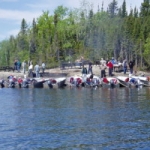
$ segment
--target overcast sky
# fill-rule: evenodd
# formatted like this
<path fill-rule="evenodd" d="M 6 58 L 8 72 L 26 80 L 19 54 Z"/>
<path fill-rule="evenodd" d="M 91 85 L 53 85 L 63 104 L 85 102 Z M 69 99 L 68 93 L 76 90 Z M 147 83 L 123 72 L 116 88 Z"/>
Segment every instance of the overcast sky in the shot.
<path fill-rule="evenodd" d="M 10 35 L 15 35 L 19 32 L 21 24 L 21 20 L 24 18 L 27 22 L 29 24 L 31 24 L 34 17 L 35 19 L 38 17 L 42 14 L 42 11 L 50 10 L 49 11 L 51 15 L 53 12 L 57 7 L 58 6 L 62 5 L 69 8 L 79 8 L 82 0 L 0 0 L 0 41 L 9 38 Z M 104 3 L 104 8 L 106 9 L 108 6 L 113 0 L 87 0 L 88 2 L 92 3 L 94 9 L 98 10 L 97 9 L 98 3 L 101 8 L 102 2 L 103 1 Z M 134 8 L 135 6 L 139 9 L 141 5 L 141 3 L 145 0 L 126 0 L 127 8 L 127 10 L 130 10 L 130 8 Z M 118 0 L 118 7 L 122 6 L 123 0 Z"/>

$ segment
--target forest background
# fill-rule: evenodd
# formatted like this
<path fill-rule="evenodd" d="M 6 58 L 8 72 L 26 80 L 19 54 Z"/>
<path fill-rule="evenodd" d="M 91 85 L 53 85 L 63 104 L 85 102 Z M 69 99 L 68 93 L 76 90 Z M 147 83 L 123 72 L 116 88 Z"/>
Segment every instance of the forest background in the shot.
<path fill-rule="evenodd" d="M 150 4 L 149 0 L 143 0 L 139 11 L 136 7 L 130 9 L 130 12 L 127 12 L 126 7 L 126 1 L 124 0 L 122 6 L 118 9 L 118 4 L 116 0 L 112 0 L 112 2 L 108 6 L 107 10 L 104 10 L 103 6 L 97 6 L 97 10 L 98 11 L 94 12 L 91 5 L 88 1 L 83 1 L 81 4 L 81 9 L 73 8 L 75 9 L 70 9 L 61 5 L 57 7 L 54 11 L 53 15 L 50 15 L 48 11 L 43 11 L 41 15 L 37 18 L 33 18 L 32 26 L 29 26 L 23 17 L 21 24 L 20 31 L 17 36 L 10 35 L 9 39 L 0 42 L 0 66 L 13 66 L 14 60 L 18 58 L 21 62 L 25 60 L 27 62 L 31 60 L 34 64 L 38 62 L 40 64 L 45 61 L 47 68 L 52 68 L 60 66 L 62 62 L 73 62 L 82 56 L 84 59 L 89 60 L 93 62 L 101 59 L 99 58 L 109 59 L 112 57 L 119 61 L 126 59 L 129 61 L 131 60 L 135 60 L 135 64 L 139 69 L 146 70 L 150 69 Z"/>

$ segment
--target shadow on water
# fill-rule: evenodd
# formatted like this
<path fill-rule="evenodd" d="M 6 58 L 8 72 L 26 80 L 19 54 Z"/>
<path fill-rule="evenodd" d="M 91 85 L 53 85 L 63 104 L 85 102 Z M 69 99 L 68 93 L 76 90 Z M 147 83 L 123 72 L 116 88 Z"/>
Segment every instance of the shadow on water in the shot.
<path fill-rule="evenodd" d="M 130 149 L 143 148 L 145 149 L 150 146 L 149 132 L 150 130 L 150 94 L 149 88 L 135 89 L 137 88 L 116 88 L 112 89 L 106 88 L 93 89 L 83 88 L 67 88 L 65 89 L 0 89 L 1 99 L 0 112 L 1 116 L 0 123 L 0 148 L 3 149 Z"/>

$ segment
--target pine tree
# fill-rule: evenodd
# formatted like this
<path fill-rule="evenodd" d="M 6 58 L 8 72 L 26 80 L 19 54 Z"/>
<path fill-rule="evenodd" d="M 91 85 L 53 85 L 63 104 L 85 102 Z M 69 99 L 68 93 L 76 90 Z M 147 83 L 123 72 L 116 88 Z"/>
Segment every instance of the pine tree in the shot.
<path fill-rule="evenodd" d="M 117 7 L 118 4 L 116 0 L 112 0 L 114 1 L 110 3 L 108 7 L 108 12 L 111 18 L 115 17 L 117 15 L 118 11 L 118 5 Z"/>
<path fill-rule="evenodd" d="M 148 0 L 144 0 L 142 4 L 141 3 L 141 8 L 140 17 L 145 17 L 150 15 L 150 1 Z"/>
<path fill-rule="evenodd" d="M 124 0 L 122 6 L 122 18 L 126 17 L 127 15 L 126 5 L 126 1 Z"/>

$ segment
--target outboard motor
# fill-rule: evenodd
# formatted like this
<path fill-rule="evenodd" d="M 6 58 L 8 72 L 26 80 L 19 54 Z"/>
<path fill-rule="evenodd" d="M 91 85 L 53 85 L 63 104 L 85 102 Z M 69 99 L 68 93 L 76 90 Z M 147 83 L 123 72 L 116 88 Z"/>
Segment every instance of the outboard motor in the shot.
<path fill-rule="evenodd" d="M 93 86 L 99 86 L 100 82 L 97 78 L 93 78 L 92 82 Z"/>
<path fill-rule="evenodd" d="M 19 77 L 18 82 L 19 88 L 23 87 L 22 86 L 23 79 L 22 81 L 21 77 Z"/>
<path fill-rule="evenodd" d="M 6 87 L 5 86 L 4 83 L 5 81 L 4 80 L 0 80 L 1 89 L 2 88 Z"/>
<path fill-rule="evenodd" d="M 70 83 L 73 84 L 75 83 L 74 78 L 72 76 L 70 79 Z"/>
<path fill-rule="evenodd" d="M 53 88 L 53 86 L 51 80 L 48 80 L 47 83 L 49 87 L 49 88 Z"/>
<path fill-rule="evenodd" d="M 15 88 L 15 81 L 14 83 L 13 79 L 9 79 L 9 83 L 8 87 L 11 88 Z"/>
<path fill-rule="evenodd" d="M 91 81 L 90 78 L 87 78 L 86 80 L 86 84 L 89 85 L 90 85 Z"/>
<path fill-rule="evenodd" d="M 51 79 L 47 81 L 49 88 L 53 88 L 53 84 L 56 84 L 58 82 L 54 79 Z"/>
<path fill-rule="evenodd" d="M 22 83 L 22 88 L 28 88 L 29 87 L 29 83 L 25 78 Z"/>
<path fill-rule="evenodd" d="M 114 88 L 117 83 L 117 79 L 111 79 L 110 82 L 110 87 L 113 88 Z"/>
<path fill-rule="evenodd" d="M 138 84 L 137 79 L 133 78 L 131 78 L 129 82 L 130 84 L 136 86 L 134 87 L 138 87 Z"/>
<path fill-rule="evenodd" d="M 83 81 L 79 78 L 77 78 L 76 81 L 76 86 L 79 87 L 82 82 Z"/>

